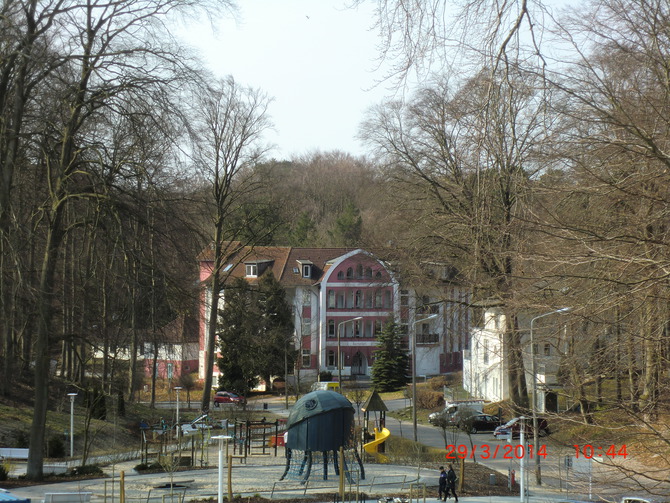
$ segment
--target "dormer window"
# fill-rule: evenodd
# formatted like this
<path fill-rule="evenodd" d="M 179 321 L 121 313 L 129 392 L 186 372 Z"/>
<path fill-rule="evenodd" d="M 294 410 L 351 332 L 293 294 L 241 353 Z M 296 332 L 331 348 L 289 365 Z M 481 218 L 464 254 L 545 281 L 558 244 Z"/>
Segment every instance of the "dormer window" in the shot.
<path fill-rule="evenodd" d="M 308 260 L 297 260 L 298 264 L 300 265 L 300 269 L 301 275 L 304 278 L 311 278 L 312 274 L 312 272 L 313 262 L 312 262 Z"/>
<path fill-rule="evenodd" d="M 245 263 L 246 276 L 249 277 L 257 277 L 258 275 L 258 264 L 256 263 L 247 263 L 246 265 Z"/>

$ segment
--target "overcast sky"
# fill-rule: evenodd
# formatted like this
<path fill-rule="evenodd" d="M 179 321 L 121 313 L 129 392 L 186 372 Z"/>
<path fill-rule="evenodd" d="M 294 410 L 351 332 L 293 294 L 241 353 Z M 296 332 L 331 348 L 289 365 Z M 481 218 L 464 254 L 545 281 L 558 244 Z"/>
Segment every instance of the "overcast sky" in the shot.
<path fill-rule="evenodd" d="M 193 23 L 182 35 L 190 45 L 197 47 L 212 71 L 219 76 L 232 75 L 239 83 L 261 89 L 275 99 L 269 110 L 277 131 L 268 135 L 268 139 L 277 146 L 274 157 L 285 158 L 319 149 L 325 151 L 337 149 L 357 155 L 364 153 L 364 147 L 354 138 L 367 107 L 381 101 L 389 91 L 382 86 L 374 86 L 383 73 L 377 70 L 378 44 L 376 33 L 370 30 L 373 22 L 371 2 L 357 9 L 349 9 L 343 0 L 240 0 L 238 21 L 226 14 L 217 24 L 217 32 L 213 33 L 208 23 Z"/>

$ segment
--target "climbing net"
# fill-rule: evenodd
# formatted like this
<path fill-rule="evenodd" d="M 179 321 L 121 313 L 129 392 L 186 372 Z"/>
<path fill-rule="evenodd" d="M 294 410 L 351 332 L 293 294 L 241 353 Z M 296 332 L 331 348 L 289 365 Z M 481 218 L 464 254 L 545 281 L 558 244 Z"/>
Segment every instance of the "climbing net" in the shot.
<path fill-rule="evenodd" d="M 297 480 L 304 484 L 309 480 L 328 480 L 329 477 L 334 478 L 339 477 L 340 469 L 339 453 L 335 451 L 304 451 L 292 449 L 287 449 L 286 456 L 286 466 L 285 471 L 280 480 Z M 344 474 L 348 484 L 355 484 L 365 478 L 364 469 L 358 453 L 355 449 L 344 449 Z"/>

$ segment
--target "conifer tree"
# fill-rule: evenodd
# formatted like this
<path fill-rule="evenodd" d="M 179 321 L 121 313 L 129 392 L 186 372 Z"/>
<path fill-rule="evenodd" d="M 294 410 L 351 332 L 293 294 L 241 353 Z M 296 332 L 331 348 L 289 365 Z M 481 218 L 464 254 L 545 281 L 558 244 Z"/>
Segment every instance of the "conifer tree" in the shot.
<path fill-rule="evenodd" d="M 375 390 L 380 392 L 395 391 L 400 389 L 407 385 L 409 381 L 408 374 L 409 357 L 404 345 L 396 323 L 389 321 L 384 326 L 377 339 L 379 347 L 375 353 L 375 359 L 372 368 L 372 379 Z"/>

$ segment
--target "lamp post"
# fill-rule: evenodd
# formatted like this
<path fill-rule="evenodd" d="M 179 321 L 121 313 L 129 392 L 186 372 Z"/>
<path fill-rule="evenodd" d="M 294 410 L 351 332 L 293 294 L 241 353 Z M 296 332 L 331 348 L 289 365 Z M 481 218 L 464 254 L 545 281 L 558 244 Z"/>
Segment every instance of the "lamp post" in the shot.
<path fill-rule="evenodd" d="M 180 424 L 180 390 L 183 388 L 179 386 L 173 388 L 176 392 L 176 425 L 177 429 L 176 436 L 179 444 L 180 438 L 181 429 Z"/>
<path fill-rule="evenodd" d="M 360 320 L 363 318 L 360 316 L 339 322 L 337 328 L 337 347 L 338 355 L 337 359 L 338 369 L 338 381 L 340 393 L 343 394 L 342 377 L 341 347 L 341 332 L 340 327 L 350 322 Z"/>
<path fill-rule="evenodd" d="M 73 458 L 74 446 L 74 400 L 78 393 L 67 393 L 70 398 L 70 457 Z"/>
<path fill-rule="evenodd" d="M 537 383 L 536 360 L 534 337 L 534 322 L 538 319 L 551 315 L 570 311 L 571 307 L 564 307 L 537 316 L 531 319 L 530 326 L 531 363 L 532 384 L 531 391 L 531 396 L 532 402 L 531 406 L 533 433 L 533 451 L 535 454 L 535 467 L 536 481 L 537 485 L 541 485 L 541 477 L 540 456 L 537 455 L 538 443 L 538 435 L 537 400 Z"/>
<path fill-rule="evenodd" d="M 412 409 L 413 429 L 414 441 L 418 443 L 417 414 L 417 408 L 416 404 L 417 396 L 416 371 L 416 324 L 432 319 L 437 318 L 438 314 L 433 314 L 418 320 L 414 320 L 414 328 L 412 338 L 411 350 L 412 354 L 412 371 L 411 375 L 412 379 Z"/>
<path fill-rule="evenodd" d="M 218 465 L 218 494 L 217 503 L 223 503 L 223 476 L 224 456 L 223 452 L 224 442 L 225 439 L 226 455 L 228 450 L 228 441 L 234 437 L 227 435 L 220 435 L 211 437 L 214 440 L 219 440 Z"/>

